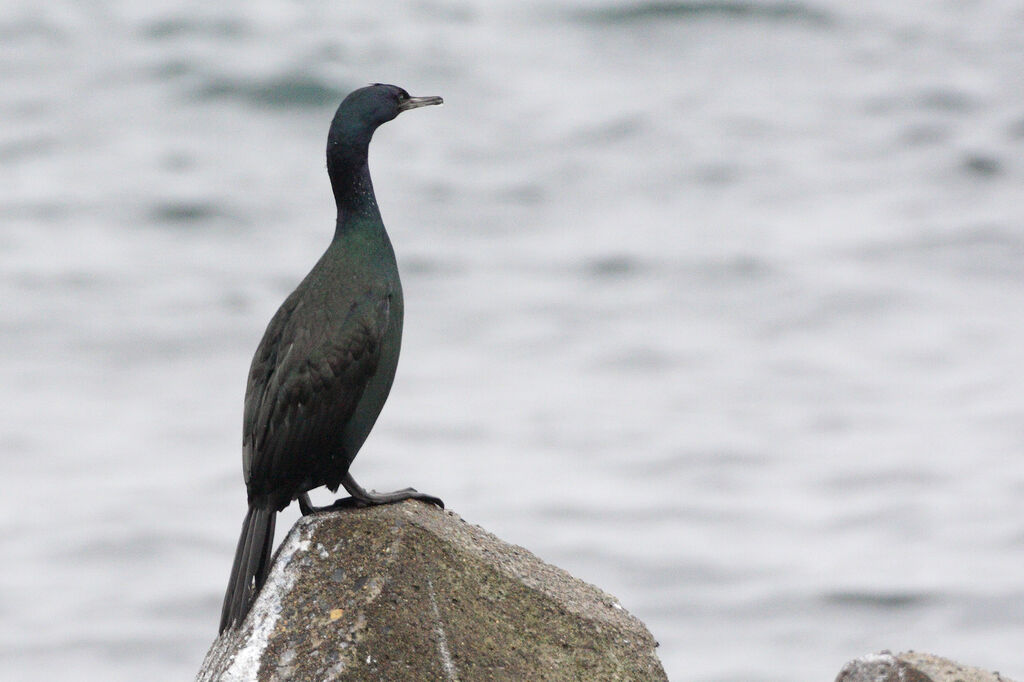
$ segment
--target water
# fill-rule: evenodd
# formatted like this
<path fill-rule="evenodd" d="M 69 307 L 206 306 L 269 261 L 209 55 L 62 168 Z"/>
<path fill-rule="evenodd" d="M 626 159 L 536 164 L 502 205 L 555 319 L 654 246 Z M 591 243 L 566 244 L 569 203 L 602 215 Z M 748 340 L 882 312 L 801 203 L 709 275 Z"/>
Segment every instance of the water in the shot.
<path fill-rule="evenodd" d="M 370 154 L 375 183 L 403 272 L 407 300 L 406 341 L 392 398 L 353 471 L 364 485 L 382 490 L 411 484 L 442 497 L 463 516 L 616 594 L 655 634 L 669 676 L 679 680 L 831 680 L 847 658 L 880 648 L 928 650 L 1024 678 L 1024 342 L 1024 100 L 1024 12 L 1012 2 L 519 2 L 396 0 L 358 8 L 311 3 L 35 3 L 10 1 L 0 11 L 0 218 L 0 480 L 0 509 L 0 654 L 7 679 L 181 680 L 192 676 L 212 638 L 244 503 L 240 472 L 241 402 L 248 362 L 269 317 L 327 244 L 334 214 L 322 156 L 327 126 L 339 99 L 352 88 L 378 80 L 445 97 L 446 107 L 413 112 L 380 130 Z"/>

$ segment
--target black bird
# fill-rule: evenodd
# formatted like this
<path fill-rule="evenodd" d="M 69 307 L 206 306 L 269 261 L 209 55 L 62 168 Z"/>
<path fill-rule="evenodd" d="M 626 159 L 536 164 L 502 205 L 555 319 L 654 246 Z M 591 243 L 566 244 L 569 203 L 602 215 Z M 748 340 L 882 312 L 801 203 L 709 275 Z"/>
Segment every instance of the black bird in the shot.
<path fill-rule="evenodd" d="M 403 296 L 394 252 L 381 218 L 368 169 L 368 146 L 375 129 L 407 110 L 442 103 L 442 97 L 411 97 L 402 87 L 376 84 L 353 91 L 341 102 L 330 127 L 327 148 L 327 166 L 337 206 L 336 234 L 324 254 L 272 318 L 251 362 L 245 397 L 243 436 L 243 470 L 249 501 L 222 609 L 220 633 L 242 621 L 266 578 L 271 556 L 276 513 L 298 498 L 303 515 L 320 510 L 310 505 L 308 490 L 325 485 L 334 492 L 340 484 L 351 494 L 328 508 L 359 507 L 417 499 L 443 507 L 443 501 L 410 489 L 380 494 L 361 489 L 349 472 L 349 466 L 369 434 L 390 392 L 399 356 L 403 319 Z"/>

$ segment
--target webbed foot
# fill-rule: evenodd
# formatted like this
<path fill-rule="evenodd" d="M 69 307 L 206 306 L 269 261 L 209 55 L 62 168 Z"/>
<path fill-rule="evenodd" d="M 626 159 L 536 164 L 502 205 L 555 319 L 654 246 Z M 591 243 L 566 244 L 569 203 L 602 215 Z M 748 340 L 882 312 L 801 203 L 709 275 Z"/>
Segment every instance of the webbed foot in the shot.
<path fill-rule="evenodd" d="M 312 504 L 308 493 L 301 494 L 298 498 L 300 509 L 303 516 L 321 512 L 363 508 L 380 505 L 391 504 L 410 499 L 418 500 L 445 509 L 444 502 L 439 498 L 419 492 L 413 488 L 406 488 L 401 490 L 385 493 L 380 493 L 365 490 L 354 481 L 350 474 L 346 474 L 341 484 L 352 496 L 341 498 L 329 505 L 318 507 Z"/>

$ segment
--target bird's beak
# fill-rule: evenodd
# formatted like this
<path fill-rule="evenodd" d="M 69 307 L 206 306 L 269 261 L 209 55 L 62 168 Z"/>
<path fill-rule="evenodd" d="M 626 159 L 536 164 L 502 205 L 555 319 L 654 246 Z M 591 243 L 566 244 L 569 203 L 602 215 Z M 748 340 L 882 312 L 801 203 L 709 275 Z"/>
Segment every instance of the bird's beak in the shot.
<path fill-rule="evenodd" d="M 408 110 L 425 106 L 435 105 L 439 105 L 443 104 L 443 99 L 438 96 L 427 96 L 423 97 L 411 97 L 400 103 L 398 107 L 400 113 Z"/>

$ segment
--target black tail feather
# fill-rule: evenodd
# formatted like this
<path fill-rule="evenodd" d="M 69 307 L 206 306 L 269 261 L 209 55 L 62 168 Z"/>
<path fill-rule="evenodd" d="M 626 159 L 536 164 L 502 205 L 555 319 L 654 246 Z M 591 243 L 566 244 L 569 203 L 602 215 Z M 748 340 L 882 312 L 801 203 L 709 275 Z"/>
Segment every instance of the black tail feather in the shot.
<path fill-rule="evenodd" d="M 241 622 L 248 612 L 255 598 L 266 579 L 270 563 L 275 528 L 276 514 L 273 509 L 266 509 L 250 505 L 244 520 L 222 608 L 220 627 L 221 633 Z"/>

